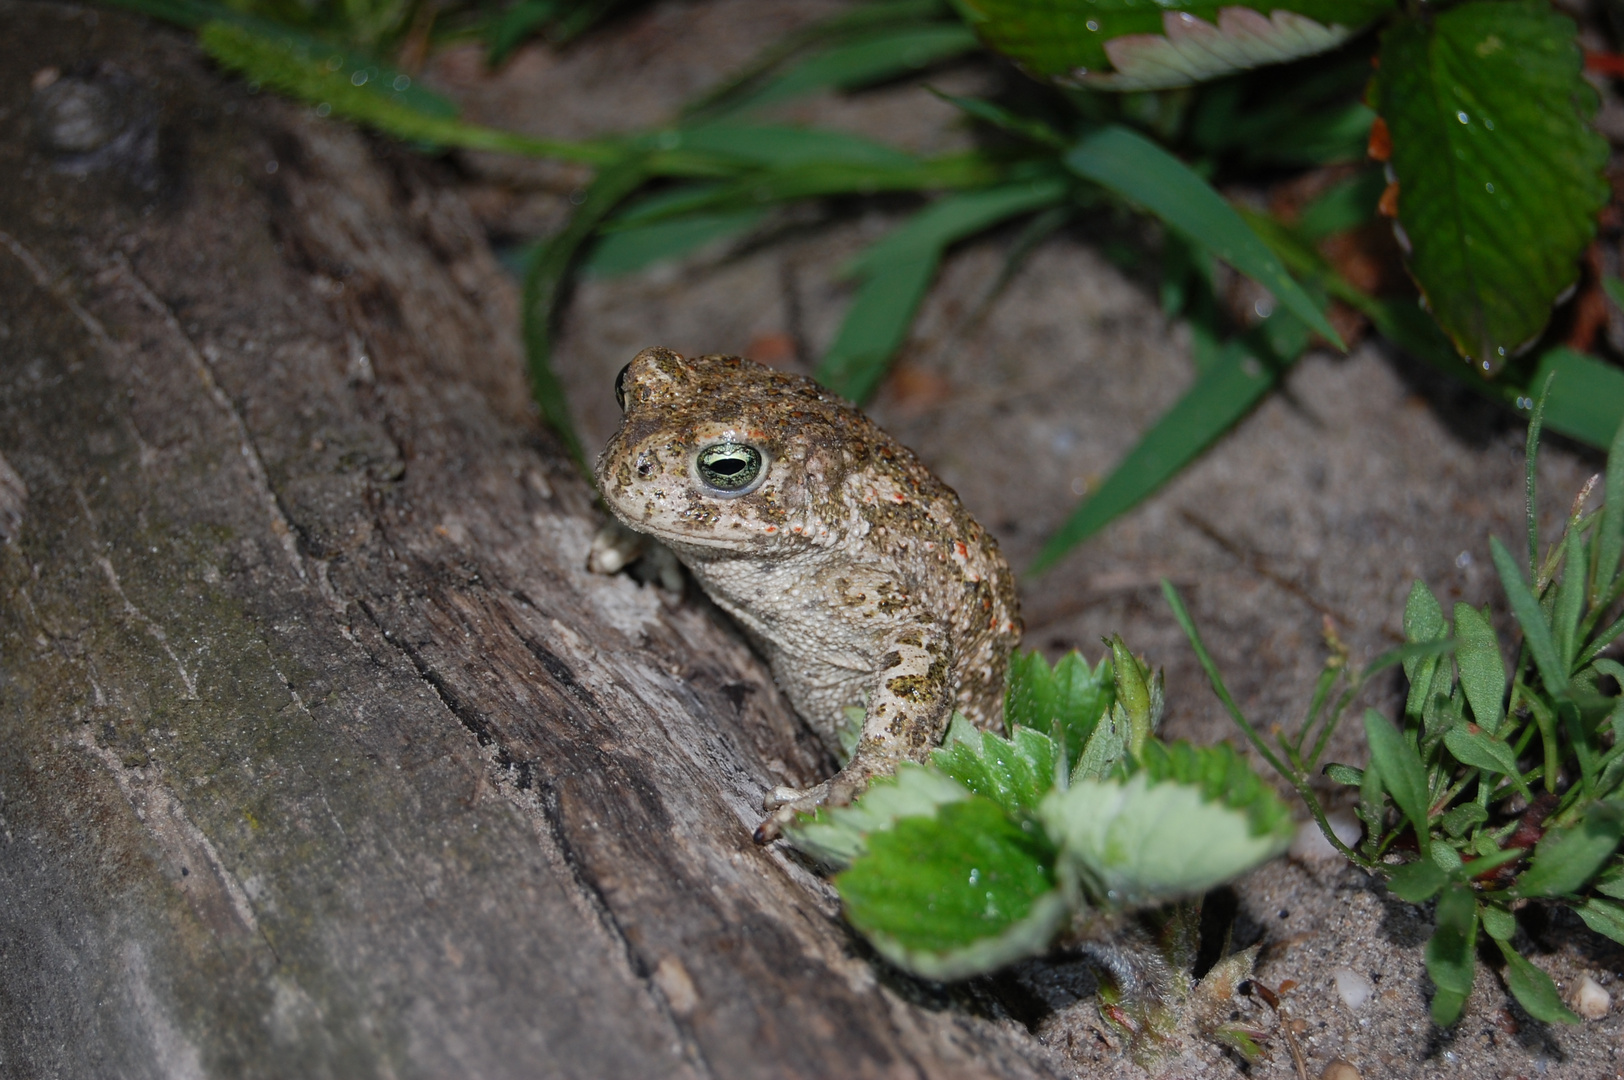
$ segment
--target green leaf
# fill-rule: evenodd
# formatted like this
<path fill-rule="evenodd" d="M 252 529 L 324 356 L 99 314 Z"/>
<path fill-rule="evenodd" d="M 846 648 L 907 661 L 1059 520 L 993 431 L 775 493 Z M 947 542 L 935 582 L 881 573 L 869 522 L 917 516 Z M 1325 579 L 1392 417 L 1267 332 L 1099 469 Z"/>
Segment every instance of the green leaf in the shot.
<path fill-rule="evenodd" d="M 877 387 L 891 359 L 903 343 L 946 247 L 1012 216 L 1058 201 L 1066 194 L 1067 182 L 1056 177 L 945 196 L 860 254 L 848 270 L 863 279 L 835 339 L 813 374 L 820 382 L 844 396 L 861 402 Z"/>
<path fill-rule="evenodd" d="M 1516 928 L 1516 919 L 1511 911 L 1492 903 L 1479 903 L 1479 920 L 1486 934 L 1497 941 L 1508 942 L 1514 937 Z"/>
<path fill-rule="evenodd" d="M 1066 740 L 1066 760 L 1069 764 L 1077 762 L 1100 720 L 1109 710 L 1114 700 L 1115 689 L 1113 671 L 1108 659 L 1103 659 L 1092 671 L 1081 656 L 1073 650 L 1062 657 L 1052 669 L 1039 651 L 1012 654 L 1006 684 L 1005 721 L 1011 728 L 1022 726 L 1041 732 L 1049 732 L 1056 721 L 1060 724 Z"/>
<path fill-rule="evenodd" d="M 1067 3 L 1035 3 L 1030 0 L 954 0 L 966 20 L 995 49 L 1017 60 L 1025 71 L 1070 85 L 1089 85 L 1097 80 L 1108 89 L 1130 89 L 1178 86 L 1249 67 L 1310 55 L 1335 46 L 1354 30 L 1392 9 L 1384 0 L 1287 0 L 1283 2 L 1173 2 L 1146 5 L 1127 0 L 1079 0 Z"/>
<path fill-rule="evenodd" d="M 985 99 L 952 95 L 933 89 L 932 93 L 962 110 L 968 115 L 1007 132 L 1050 147 L 1059 148 L 1065 146 L 1065 140 L 1059 133 L 1042 120 L 1026 116 Z"/>
<path fill-rule="evenodd" d="M 1597 561 L 1591 593 L 1592 603 L 1597 603 L 1608 594 L 1617 577 L 1621 555 L 1624 551 L 1624 421 L 1616 427 L 1610 446 L 1604 485 L 1604 499 L 1600 525 L 1595 538 Z"/>
<path fill-rule="evenodd" d="M 846 41 L 809 57 L 752 93 L 730 103 L 730 110 L 757 108 L 805 94 L 830 89 L 849 90 L 915 72 L 977 48 L 976 36 L 961 25 L 935 24 L 883 28 Z"/>
<path fill-rule="evenodd" d="M 1255 835 L 1293 834 L 1294 826 L 1290 812 L 1275 792 L 1228 743 L 1199 747 L 1182 740 L 1169 743 L 1153 740 L 1147 743 L 1136 764 L 1135 774 L 1143 774 L 1154 784 L 1168 781 L 1196 786 L 1206 799 L 1246 813 Z"/>
<path fill-rule="evenodd" d="M 1624 373 L 1614 366 L 1562 346 L 1543 353 L 1536 376 L 1530 382 L 1530 387 L 1542 387 L 1553 372 L 1557 376 L 1550 385 L 1545 407 L 1545 423 L 1554 430 L 1599 448 L 1610 446 L 1624 416 Z"/>
<path fill-rule="evenodd" d="M 1282 306 L 1339 348 L 1346 348 L 1318 305 L 1291 277 L 1276 255 L 1211 185 L 1166 150 L 1138 133 L 1119 125 L 1109 125 L 1085 135 L 1064 156 L 1065 165 L 1074 172 L 1143 207 L 1169 226 L 1267 288 Z"/>
<path fill-rule="evenodd" d="M 1150 495 L 1240 419 L 1278 381 L 1280 369 L 1256 359 L 1243 343 L 1231 342 L 1216 361 L 1153 426 L 1093 494 L 1080 504 L 1044 545 L 1025 573 L 1035 576 L 1057 563 L 1067 552 Z"/>
<path fill-rule="evenodd" d="M 1517 897 L 1551 897 L 1575 893 L 1589 881 L 1618 848 L 1620 837 L 1624 832 L 1624 821 L 1616 810 L 1605 804 L 1593 808 L 1576 827 L 1548 831 L 1536 845 L 1529 866 L 1520 875 L 1511 892 Z"/>
<path fill-rule="evenodd" d="M 575 431 L 565 393 L 551 366 L 552 326 L 565 290 L 566 278 L 578 252 L 600 224 L 627 197 L 649 178 L 645 160 L 630 156 L 601 170 L 587 189 L 584 200 L 564 228 L 535 249 L 529 259 L 522 290 L 522 329 L 532 392 L 545 421 L 563 441 L 574 459 L 588 477 L 592 475 Z"/>
<path fill-rule="evenodd" d="M 877 777 L 853 804 L 843 807 L 822 807 L 813 815 L 801 815 L 784 827 L 784 835 L 795 847 L 831 865 L 846 866 L 867 850 L 871 835 L 891 828 L 899 818 L 932 817 L 943 804 L 971 798 L 971 793 L 948 776 L 913 763 L 903 763 L 890 777 Z"/>
<path fill-rule="evenodd" d="M 1571 672 L 1579 644 L 1578 631 L 1586 593 L 1586 564 L 1583 539 L 1578 528 L 1569 528 L 1563 546 L 1563 577 L 1557 587 L 1555 601 L 1552 610 L 1552 625 L 1558 659 L 1564 673 Z"/>
<path fill-rule="evenodd" d="M 636 272 L 658 263 L 678 258 L 707 244 L 748 231 L 762 221 L 766 211 L 753 209 L 727 213 L 701 214 L 608 232 L 599 241 L 582 267 L 583 274 L 607 278 Z"/>
<path fill-rule="evenodd" d="M 1507 744 L 1481 731 L 1473 731 L 1463 724 L 1452 728 L 1444 735 L 1444 741 L 1451 754 L 1461 763 L 1483 769 L 1494 775 L 1509 776 L 1520 792 L 1529 800 L 1533 797 L 1518 768 L 1515 751 Z"/>
<path fill-rule="evenodd" d="M 1372 99 L 1391 133 L 1391 166 L 1399 181 L 1398 219 L 1412 246 L 1408 265 L 1438 321 L 1464 355 L 1485 371 L 1497 371 L 1518 348 L 1541 332 L 1557 297 L 1577 279 L 1579 256 L 1595 234 L 1596 216 L 1610 195 L 1603 171 L 1608 155 L 1607 143 L 1588 123 L 1597 99 L 1585 80 L 1573 22 L 1542 3 L 1479 1 L 1394 21 L 1383 35 Z"/>
<path fill-rule="evenodd" d="M 888 144 L 831 129 L 780 125 L 715 122 L 688 128 L 660 132 L 652 137 L 658 149 L 701 155 L 741 166 L 787 171 L 816 166 L 892 167 L 914 165 L 915 159 L 906 152 Z"/>
<path fill-rule="evenodd" d="M 1378 768 L 1382 783 L 1415 829 L 1418 844 L 1425 855 L 1430 841 L 1428 790 L 1426 771 L 1416 750 L 1388 720 L 1373 710 L 1367 710 L 1364 719 L 1372 763 Z"/>
<path fill-rule="evenodd" d="M 1473 802 L 1459 805 L 1442 815 L 1440 822 L 1447 835 L 1457 839 L 1465 835 L 1471 828 L 1488 820 L 1489 815 L 1486 808 Z"/>
<path fill-rule="evenodd" d="M 1259 834 L 1249 811 L 1235 809 L 1207 796 L 1200 785 L 1170 781 L 1154 783 L 1149 773 L 1141 772 L 1125 780 L 1080 780 L 1064 791 L 1055 788 L 1044 800 L 1039 814 L 1061 851 L 1059 866 L 1068 880 L 1083 887 L 1094 901 L 1118 908 L 1198 895 L 1282 852 L 1293 834 L 1289 816 L 1281 815 L 1285 826 Z"/>
<path fill-rule="evenodd" d="M 1111 651 L 1117 701 L 1129 722 L 1129 750 L 1136 758 L 1144 753 L 1147 741 L 1159 717 L 1152 715 L 1152 692 L 1153 678 L 1150 672 L 1132 653 L 1118 633 L 1108 640 Z"/>
<path fill-rule="evenodd" d="M 1386 182 L 1380 169 L 1371 167 L 1331 187 L 1303 208 L 1297 224 L 1299 233 L 1312 242 L 1331 235 L 1355 229 L 1373 219 Z"/>
<path fill-rule="evenodd" d="M 1496 939 L 1496 942 L 1506 962 L 1505 976 L 1507 987 L 1532 1018 L 1549 1023 L 1581 1023 L 1580 1019 L 1563 1004 L 1551 978 L 1518 953 L 1508 941 Z"/>
<path fill-rule="evenodd" d="M 1440 895 L 1436 912 L 1436 928 L 1426 947 L 1425 958 L 1428 972 L 1437 990 L 1430 1009 L 1433 1021 L 1441 1026 L 1447 1026 L 1457 1019 L 1472 986 L 1475 963 L 1474 952 L 1477 924 L 1477 909 L 1472 890 L 1463 884 L 1452 884 Z"/>
<path fill-rule="evenodd" d="M 1547 691 L 1559 696 L 1567 690 L 1567 674 L 1560 661 L 1544 611 L 1529 589 L 1516 562 L 1498 538 L 1491 537 L 1491 553 L 1514 615 L 1523 632 L 1525 643 L 1533 657 Z"/>
<path fill-rule="evenodd" d="M 1449 627 L 1438 600 L 1422 581 L 1418 580 L 1413 584 L 1406 603 L 1403 623 L 1406 640 L 1413 643 L 1426 643 L 1448 637 Z M 1405 711 L 1406 715 L 1419 717 L 1423 714 L 1439 661 L 1436 656 L 1405 656 L 1403 667 L 1410 686 Z"/>
<path fill-rule="evenodd" d="M 1334 782 L 1342 785 L 1357 787 L 1361 785 L 1363 780 L 1363 770 L 1342 764 L 1334 763 L 1326 765 L 1323 771 L 1325 776 Z"/>
<path fill-rule="evenodd" d="M 1049 737 L 1029 728 L 1016 727 L 1010 740 L 989 732 L 978 732 L 979 738 L 953 740 L 933 752 L 932 761 L 938 769 L 972 792 L 991 800 L 1012 816 L 1035 813 L 1042 798 L 1055 783 L 1055 747 Z"/>
<path fill-rule="evenodd" d="M 1119 764 L 1127 759 L 1132 729 L 1132 722 L 1119 702 L 1114 704 L 1095 726 L 1073 766 L 1069 780 L 1073 783 L 1087 779 L 1102 779 L 1113 772 Z"/>
<path fill-rule="evenodd" d="M 1023 829 L 988 799 L 975 797 L 942 806 L 933 817 L 908 817 L 869 837 L 869 850 L 834 880 L 850 923 L 867 936 L 881 954 L 899 966 L 930 979 L 954 979 L 982 972 L 1045 950 L 1068 910 L 1050 870 L 1055 853 L 1034 823 Z"/>
<path fill-rule="evenodd" d="M 1504 718 L 1503 706 L 1508 678 L 1497 636 L 1487 616 L 1466 604 L 1457 602 L 1454 609 L 1457 646 L 1455 656 L 1460 672 L 1460 682 L 1477 723 L 1491 736 L 1496 732 Z"/>
<path fill-rule="evenodd" d="M 1408 903 L 1419 904 L 1429 899 L 1449 884 L 1450 876 L 1432 859 L 1422 859 L 1404 865 L 1392 871 L 1388 881 L 1388 888 L 1395 895 Z"/>
<path fill-rule="evenodd" d="M 337 116 L 361 123 L 400 139 L 437 145 L 501 151 L 602 165 L 619 158 L 624 152 L 611 144 L 542 139 L 458 121 L 454 104 L 414 85 L 407 76 L 267 24 L 214 19 L 201 27 L 197 38 L 207 53 L 223 66 L 274 89 L 316 105 L 326 105 Z"/>
<path fill-rule="evenodd" d="M 1590 929 L 1624 945 L 1624 907 L 1609 900 L 1591 898 L 1574 910 Z"/>

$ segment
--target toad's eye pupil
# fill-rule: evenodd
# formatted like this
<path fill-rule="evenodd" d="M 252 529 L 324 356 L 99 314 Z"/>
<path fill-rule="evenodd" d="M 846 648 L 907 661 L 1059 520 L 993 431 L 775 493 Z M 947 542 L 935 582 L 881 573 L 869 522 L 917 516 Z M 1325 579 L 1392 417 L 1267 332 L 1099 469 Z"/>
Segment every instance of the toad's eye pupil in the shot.
<path fill-rule="evenodd" d="M 700 452 L 697 459 L 697 470 L 702 481 L 714 489 L 724 492 L 738 492 L 752 484 L 761 473 L 763 461 L 760 451 L 748 445 L 726 442 L 707 447 Z"/>
<path fill-rule="evenodd" d="M 616 377 L 614 385 L 614 391 L 617 405 L 625 412 L 625 379 L 631 365 L 629 363 L 622 367 Z"/>

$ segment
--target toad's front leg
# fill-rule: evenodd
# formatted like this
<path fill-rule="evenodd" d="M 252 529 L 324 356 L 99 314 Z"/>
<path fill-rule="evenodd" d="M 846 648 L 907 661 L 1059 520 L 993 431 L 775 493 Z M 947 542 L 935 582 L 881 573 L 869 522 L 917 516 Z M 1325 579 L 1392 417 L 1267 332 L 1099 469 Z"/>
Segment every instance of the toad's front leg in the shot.
<path fill-rule="evenodd" d="M 755 832 L 761 843 L 774 838 L 796 813 L 810 811 L 822 805 L 847 805 L 859 795 L 874 776 L 891 774 L 904 761 L 923 762 L 940 742 L 950 719 L 956 689 L 953 683 L 953 661 L 949 640 L 941 626 L 922 620 L 899 631 L 886 641 L 865 701 L 866 715 L 858 744 L 846 766 L 831 779 L 807 790 L 779 787 L 768 797 L 767 806 L 772 813 Z"/>

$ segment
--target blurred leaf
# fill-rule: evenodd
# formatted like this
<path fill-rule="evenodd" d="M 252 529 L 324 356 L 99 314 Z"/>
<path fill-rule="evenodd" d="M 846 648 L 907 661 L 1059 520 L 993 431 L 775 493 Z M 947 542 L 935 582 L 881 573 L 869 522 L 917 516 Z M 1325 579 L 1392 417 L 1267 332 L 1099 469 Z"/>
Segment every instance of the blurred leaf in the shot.
<path fill-rule="evenodd" d="M 1607 142 L 1588 123 L 1597 98 L 1585 80 L 1573 22 L 1541 2 L 1483 0 L 1393 22 L 1384 34 L 1372 97 L 1391 134 L 1391 164 L 1399 183 L 1398 219 L 1414 248 L 1407 262 L 1438 320 L 1460 352 L 1485 371 L 1494 371 L 1547 324 L 1553 303 L 1578 277 L 1578 258 L 1595 233 L 1595 218 L 1610 194 L 1602 171 L 1608 156 Z"/>
<path fill-rule="evenodd" d="M 934 64 L 974 50 L 979 45 L 974 34 L 961 25 L 938 23 L 922 25 L 882 28 L 845 41 L 814 54 L 756 90 L 728 103 L 731 110 L 757 108 L 798 96 L 827 89 L 854 89 L 922 70 Z"/>
<path fill-rule="evenodd" d="M 1093 670 L 1076 651 L 1069 652 L 1051 668 L 1039 651 L 1012 654 L 1006 683 L 1005 720 L 1010 727 L 1024 726 L 1040 732 L 1048 732 L 1056 721 L 1060 724 L 1066 743 L 1066 761 L 1070 766 L 1079 761 L 1085 746 L 1114 701 L 1115 691 L 1113 671 L 1109 659 L 1102 659 Z"/>
<path fill-rule="evenodd" d="M 1620 422 L 1613 435 L 1608 455 L 1604 486 L 1604 500 L 1599 527 L 1595 539 L 1597 559 L 1591 594 L 1592 603 L 1598 603 L 1608 595 L 1617 576 L 1621 555 L 1624 551 L 1624 422 Z"/>
<path fill-rule="evenodd" d="M 1431 1008 L 1432 1019 L 1441 1026 L 1448 1026 L 1456 1020 L 1471 990 L 1475 966 L 1474 953 L 1477 924 L 1476 904 L 1470 887 L 1454 883 L 1442 893 L 1437 904 L 1435 930 L 1425 949 L 1426 968 L 1436 988 Z"/>
<path fill-rule="evenodd" d="M 1025 573 L 1036 575 L 1056 564 L 1072 548 L 1145 499 L 1239 420 L 1278 381 L 1278 369 L 1255 358 L 1243 343 L 1231 341 L 1209 371 L 1203 372 L 1172 408 L 1164 414 L 1092 494 L 1081 503 L 1046 542 Z"/>
<path fill-rule="evenodd" d="M 1525 644 L 1531 653 L 1547 691 L 1554 695 L 1561 695 L 1567 690 L 1567 674 L 1560 662 L 1544 611 L 1528 587 L 1516 562 L 1497 537 L 1491 537 L 1491 553 L 1514 615 L 1523 632 Z"/>
<path fill-rule="evenodd" d="M 564 294 L 566 278 L 578 252 L 602 221 L 628 196 L 648 179 L 647 164 L 642 158 L 629 157 L 601 170 L 587 189 L 584 199 L 562 231 L 535 248 L 525 274 L 522 296 L 523 331 L 531 389 L 545 421 L 558 434 L 585 475 L 592 476 L 575 431 L 564 391 L 551 367 L 552 325 Z"/>
<path fill-rule="evenodd" d="M 1247 813 L 1253 835 L 1290 835 L 1295 831 L 1291 815 L 1276 793 L 1228 743 L 1197 747 L 1185 741 L 1164 742 L 1150 739 L 1138 761 L 1136 774 L 1144 774 L 1152 784 L 1171 782 L 1196 786 L 1207 800 Z"/>
<path fill-rule="evenodd" d="M 1145 137 L 1120 125 L 1109 125 L 1084 136 L 1064 157 L 1067 168 L 1142 206 L 1169 226 L 1270 290 L 1277 302 L 1339 348 L 1345 347 L 1320 308 L 1289 275 L 1277 256 L 1207 182 L 1167 151 Z"/>
<path fill-rule="evenodd" d="M 1325 237 L 1358 228 L 1376 217 L 1376 207 L 1387 182 L 1380 169 L 1366 169 L 1331 187 L 1303 208 L 1297 224 L 1298 232 L 1310 241 L 1317 241 Z"/>
<path fill-rule="evenodd" d="M 1611 901 L 1592 898 L 1575 909 L 1577 913 L 1590 929 L 1624 945 L 1624 907 Z"/>
<path fill-rule="evenodd" d="M 487 46 L 486 65 L 494 69 L 502 64 L 512 51 L 552 20 L 564 5 L 563 0 L 520 0 L 508 8 L 490 24 L 484 35 Z"/>
<path fill-rule="evenodd" d="M 990 732 L 978 732 L 975 737 L 951 740 L 932 753 L 931 759 L 935 767 L 970 791 L 991 800 L 1013 817 L 1035 813 L 1040 800 L 1055 783 L 1055 746 L 1049 737 L 1027 727 L 1016 727 L 1010 740 Z"/>
<path fill-rule="evenodd" d="M 954 0 L 966 20 L 995 49 L 1015 59 L 1026 71 L 1070 85 L 1087 85 L 1097 76 L 1108 89 L 1179 86 L 1242 68 L 1311 54 L 1336 46 L 1355 29 L 1392 10 L 1387 0 L 1294 0 L 1233 4 L 1218 0 L 1144 5 L 1128 0 L 1080 0 L 1068 3 L 1038 3 L 1031 0 Z M 1111 66 L 1127 77 L 1109 78 Z"/>
<path fill-rule="evenodd" d="M 1571 672 L 1578 645 L 1578 626 L 1586 593 L 1585 578 L 1587 567 L 1584 551 L 1584 542 L 1577 528 L 1569 530 L 1563 545 L 1563 576 L 1557 587 L 1551 618 L 1556 652 L 1564 673 Z"/>
<path fill-rule="evenodd" d="M 762 221 L 767 212 L 753 209 L 729 213 L 698 214 L 614 231 L 606 231 L 582 266 L 583 273 L 598 277 L 612 277 L 632 273 L 663 261 L 675 259 L 713 242 L 748 231 Z"/>
<path fill-rule="evenodd" d="M 1491 736 L 1497 731 L 1504 717 L 1503 705 L 1507 686 L 1507 675 L 1497 636 L 1487 616 L 1466 604 L 1458 602 L 1454 608 L 1456 648 L 1455 656 L 1460 672 L 1460 681 L 1477 723 Z"/>
<path fill-rule="evenodd" d="M 221 65 L 251 79 L 312 104 L 328 106 L 336 116 L 369 126 L 399 139 L 436 145 L 500 151 L 602 165 L 623 155 L 612 144 L 541 139 L 461 122 L 452 103 L 414 85 L 407 76 L 365 61 L 284 30 L 217 20 L 206 23 L 197 34 L 201 45 Z"/>
<path fill-rule="evenodd" d="M 893 355 L 906 339 L 909 327 L 947 247 L 1004 219 L 1059 201 L 1068 190 L 1064 179 L 1046 178 L 942 197 L 862 253 L 848 269 L 863 279 L 837 335 L 813 374 L 821 383 L 860 403 L 878 386 Z"/>
<path fill-rule="evenodd" d="M 1428 788 L 1426 770 L 1416 750 L 1388 720 L 1373 710 L 1366 710 L 1365 727 L 1372 762 L 1379 770 L 1383 785 L 1414 828 L 1418 845 L 1424 857 L 1428 851 L 1430 841 Z"/>
<path fill-rule="evenodd" d="M 951 95 L 932 89 L 932 93 L 962 110 L 968 115 L 1010 133 L 1053 148 L 1059 148 L 1065 145 L 1065 139 L 1050 126 L 1041 120 L 1021 114 L 985 99 Z"/>
<path fill-rule="evenodd" d="M 1157 783 L 1144 771 L 1124 781 L 1076 780 L 1068 790 L 1054 789 L 1045 799 L 1040 812 L 1048 833 L 1060 843 L 1062 873 L 1074 876 L 1095 901 L 1119 908 L 1200 894 L 1285 850 L 1293 832 L 1288 814 L 1282 816 L 1285 828 L 1257 833 L 1252 815 L 1207 797 L 1200 785 L 1170 781 Z"/>
<path fill-rule="evenodd" d="M 869 850 L 835 879 L 849 922 L 867 936 L 881 954 L 899 966 L 930 979 L 953 979 L 975 974 L 1045 950 L 1067 909 L 1051 874 L 1054 851 L 1034 825 L 1026 829 L 1012 821 L 990 800 L 975 797 L 941 806 L 934 816 L 899 819 L 891 829 L 868 836 Z"/>
<path fill-rule="evenodd" d="M 1506 962 L 1505 976 L 1507 985 L 1514 997 L 1534 1019 L 1550 1023 L 1580 1024 L 1580 1018 L 1563 1005 L 1552 979 L 1521 955 L 1506 941 L 1497 939 L 1496 942 Z"/>
<path fill-rule="evenodd" d="M 1512 892 L 1517 897 L 1549 897 L 1575 893 L 1598 871 L 1617 848 L 1624 825 L 1617 811 L 1603 804 L 1595 808 L 1575 827 L 1548 831 L 1536 845 L 1529 866 L 1520 874 Z"/>
<path fill-rule="evenodd" d="M 716 122 L 665 132 L 655 136 L 659 149 L 697 153 L 738 164 L 778 170 L 792 170 L 812 166 L 827 167 L 835 165 L 889 167 L 914 165 L 916 158 L 901 149 L 857 135 L 829 129 L 780 125 Z"/>
<path fill-rule="evenodd" d="M 901 818 L 932 817 L 941 805 L 970 798 L 971 793 L 948 776 L 914 763 L 904 763 L 890 776 L 876 777 L 856 802 L 844 807 L 822 807 L 812 815 L 801 815 L 784 827 L 784 835 L 795 847 L 834 866 L 845 866 L 868 850 L 868 837 L 890 828 Z"/>
<path fill-rule="evenodd" d="M 1537 373 L 1529 383 L 1531 388 L 1543 387 L 1551 374 L 1556 376 L 1550 383 L 1545 408 L 1545 423 L 1554 430 L 1599 448 L 1609 447 L 1624 418 L 1624 370 L 1561 346 L 1543 353 Z"/>
<path fill-rule="evenodd" d="M 1408 903 L 1419 904 L 1433 897 L 1449 883 L 1450 877 L 1433 859 L 1423 858 L 1417 861 L 1403 865 L 1392 871 L 1387 886 L 1392 893 Z"/>
<path fill-rule="evenodd" d="M 1419 578 L 1413 584 L 1406 603 L 1403 624 L 1406 641 L 1419 644 L 1447 638 L 1449 628 L 1441 607 L 1431 590 Z M 1410 684 L 1405 709 L 1406 716 L 1422 717 L 1440 660 L 1437 656 L 1405 656 L 1403 667 Z"/>

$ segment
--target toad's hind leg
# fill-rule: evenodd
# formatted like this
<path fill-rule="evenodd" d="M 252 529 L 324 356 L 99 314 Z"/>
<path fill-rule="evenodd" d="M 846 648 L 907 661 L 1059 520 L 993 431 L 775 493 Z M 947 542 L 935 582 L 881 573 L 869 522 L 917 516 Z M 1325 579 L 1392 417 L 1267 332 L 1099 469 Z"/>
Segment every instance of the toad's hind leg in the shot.
<path fill-rule="evenodd" d="M 778 787 L 767 797 L 767 809 L 773 811 L 756 831 L 757 839 L 764 842 L 777 836 L 796 814 L 827 805 L 846 805 L 856 798 L 876 775 L 889 775 L 904 761 L 923 762 L 940 742 L 950 719 L 955 697 L 952 660 L 947 637 L 933 627 L 912 625 L 886 643 L 867 697 L 866 715 L 859 740 L 850 762 L 831 779 L 806 790 Z"/>

